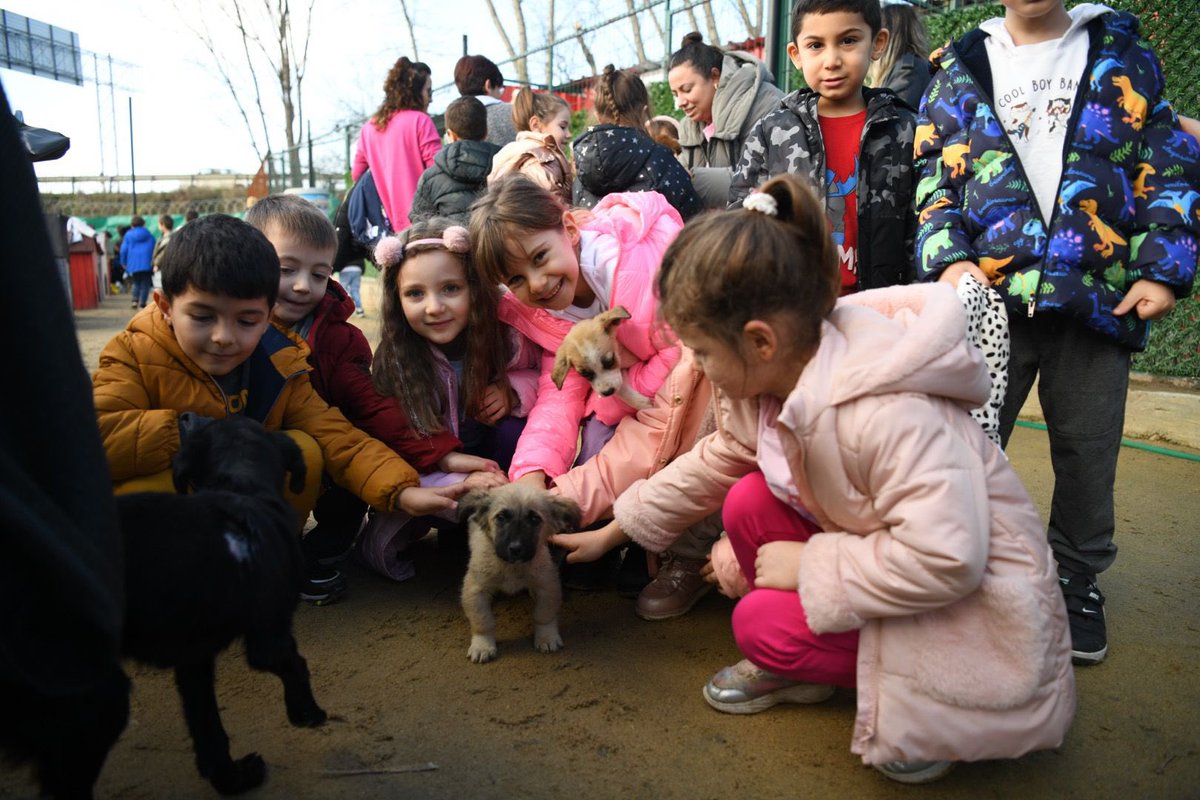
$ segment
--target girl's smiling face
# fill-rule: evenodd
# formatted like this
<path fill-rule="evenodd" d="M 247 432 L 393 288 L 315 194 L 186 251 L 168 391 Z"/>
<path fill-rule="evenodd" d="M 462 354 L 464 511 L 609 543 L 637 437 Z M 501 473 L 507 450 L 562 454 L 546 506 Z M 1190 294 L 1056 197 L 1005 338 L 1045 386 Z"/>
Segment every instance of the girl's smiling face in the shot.
<path fill-rule="evenodd" d="M 470 297 L 463 261 L 452 254 L 442 250 L 433 250 L 415 254 L 404 260 L 400 268 L 397 285 L 401 307 L 408 323 L 417 334 L 436 345 L 445 347 L 453 343 L 466 328 L 470 307 Z"/>
<path fill-rule="evenodd" d="M 595 299 L 595 294 L 580 275 L 579 254 L 580 231 L 569 211 L 564 212 L 562 227 L 525 233 L 508 246 L 505 261 L 507 287 L 520 302 L 528 306 L 561 312 L 569 306 L 589 307 Z"/>
<path fill-rule="evenodd" d="M 563 108 L 555 115 L 545 119 L 534 117 L 530 120 L 530 130 L 539 133 L 547 133 L 552 134 L 562 150 L 570 137 L 570 127 L 571 117 L 570 112 L 567 108 Z"/>

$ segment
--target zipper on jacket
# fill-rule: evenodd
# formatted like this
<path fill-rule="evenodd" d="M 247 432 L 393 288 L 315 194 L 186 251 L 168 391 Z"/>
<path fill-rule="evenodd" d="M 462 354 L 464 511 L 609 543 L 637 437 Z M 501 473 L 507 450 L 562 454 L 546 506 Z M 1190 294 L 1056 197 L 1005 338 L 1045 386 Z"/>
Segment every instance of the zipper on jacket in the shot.
<path fill-rule="evenodd" d="M 1023 163 L 1006 129 L 1000 125 L 1003 137 L 1014 157 L 1019 174 L 1029 188 L 1029 193 L 1039 220 L 1043 222 L 1048 249 L 1053 224 L 1057 221 L 1060 196 L 1065 172 L 1066 158 L 1074 141 L 1078 119 L 1082 112 L 1081 101 L 1084 95 L 1084 86 L 1090 82 L 1088 78 L 1095 63 L 1098 39 L 1092 36 L 1091 22 L 1088 23 L 1089 45 L 1087 61 L 1077 86 L 1075 100 L 1065 134 L 1062 157 L 1063 168 L 1055 191 L 1053 205 L 1049 219 L 1045 218 L 1043 209 L 1038 206 L 1036 196 Z M 956 48 L 955 55 L 960 66 L 971 80 L 979 95 L 981 103 L 985 101 L 999 123 L 992 97 L 984 90 L 983 86 Z M 1034 318 L 1038 295 L 1047 258 L 1043 257 L 1042 264 L 1043 268 L 1038 270 L 1038 277 L 1026 308 L 1026 318 Z M 984 56 L 986 61 L 986 41 L 981 39 L 978 46 L 985 48 Z"/>

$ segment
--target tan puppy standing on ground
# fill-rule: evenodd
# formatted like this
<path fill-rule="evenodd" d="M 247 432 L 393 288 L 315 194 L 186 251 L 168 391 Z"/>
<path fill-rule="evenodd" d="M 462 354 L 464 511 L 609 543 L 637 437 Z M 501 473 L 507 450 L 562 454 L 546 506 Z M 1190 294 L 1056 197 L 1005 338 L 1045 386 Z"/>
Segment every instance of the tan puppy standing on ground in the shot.
<path fill-rule="evenodd" d="M 616 326 L 632 315 L 622 306 L 616 306 L 592 318 L 576 323 L 564 338 L 557 351 L 551 377 L 557 388 L 561 389 L 569 370 L 573 368 L 592 385 L 593 390 L 605 397 L 615 394 L 634 409 L 649 408 L 651 400 L 638 393 L 626 384 L 619 363 L 616 339 L 614 334 Z"/>
<path fill-rule="evenodd" d="M 581 519 L 580 510 L 574 502 L 526 484 L 512 483 L 488 491 L 478 490 L 471 492 L 458 501 L 459 520 L 468 526 L 470 558 L 462 589 L 462 606 L 470 624 L 471 636 L 468 657 L 473 663 L 485 663 L 496 658 L 495 619 L 490 606 L 496 593 L 513 594 L 527 589 L 533 597 L 534 647 L 541 652 L 553 652 L 563 647 L 557 624 L 562 595 L 558 569 L 549 551 L 548 538 L 553 533 L 578 530 Z"/>

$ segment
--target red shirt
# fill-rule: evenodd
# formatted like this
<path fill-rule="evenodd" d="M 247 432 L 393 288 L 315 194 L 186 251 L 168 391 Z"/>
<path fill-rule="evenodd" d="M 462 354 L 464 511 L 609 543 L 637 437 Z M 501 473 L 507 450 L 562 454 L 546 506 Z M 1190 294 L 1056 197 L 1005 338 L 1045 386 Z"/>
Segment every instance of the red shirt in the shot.
<path fill-rule="evenodd" d="M 866 109 L 860 112 L 846 117 L 818 116 L 826 157 L 826 209 L 834 239 L 839 251 L 843 294 L 854 291 L 857 283 L 857 186 L 860 143 L 866 119 Z"/>

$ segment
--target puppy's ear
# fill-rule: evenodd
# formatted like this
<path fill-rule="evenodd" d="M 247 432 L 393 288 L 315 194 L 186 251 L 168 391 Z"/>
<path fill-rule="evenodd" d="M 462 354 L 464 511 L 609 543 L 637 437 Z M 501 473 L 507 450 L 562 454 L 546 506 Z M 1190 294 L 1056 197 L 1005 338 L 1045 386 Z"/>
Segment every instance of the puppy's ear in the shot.
<path fill-rule="evenodd" d="M 623 306 L 618 305 L 600 315 L 597 319 L 601 321 L 605 333 L 611 336 L 616 326 L 620 324 L 623 320 L 630 319 L 631 315 L 627 309 Z"/>
<path fill-rule="evenodd" d="M 549 495 L 546 502 L 546 515 L 552 527 L 555 532 L 570 532 L 577 531 L 581 525 L 581 511 L 579 507 L 574 501 L 560 496 Z"/>
<path fill-rule="evenodd" d="M 570 367 L 570 364 L 562 347 L 556 354 L 551 377 L 557 389 L 561 390 Z"/>
<path fill-rule="evenodd" d="M 172 458 L 172 472 L 173 482 L 176 492 L 180 494 L 187 494 L 191 483 L 196 476 L 202 474 L 208 457 L 209 443 L 209 436 L 191 435 L 181 441 L 181 447 Z"/>
<path fill-rule="evenodd" d="M 485 514 L 490 506 L 491 500 L 490 494 L 486 491 L 477 489 L 469 492 L 457 501 L 458 523 L 465 525 L 478 515 Z"/>
<path fill-rule="evenodd" d="M 288 488 L 294 494 L 299 494 L 304 491 L 307 470 L 302 451 L 295 441 L 285 433 L 276 431 L 269 434 L 283 457 L 284 468 L 290 473 Z"/>

